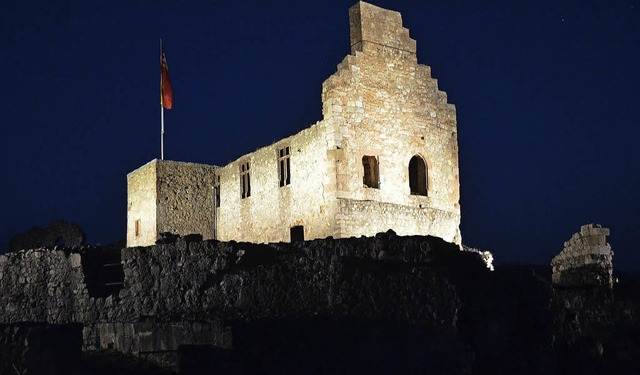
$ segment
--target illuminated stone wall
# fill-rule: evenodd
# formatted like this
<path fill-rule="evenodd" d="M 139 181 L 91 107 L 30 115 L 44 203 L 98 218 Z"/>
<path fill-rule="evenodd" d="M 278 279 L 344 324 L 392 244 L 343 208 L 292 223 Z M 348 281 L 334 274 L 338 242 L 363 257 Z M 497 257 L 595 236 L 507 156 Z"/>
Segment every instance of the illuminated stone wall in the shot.
<path fill-rule="evenodd" d="M 156 214 L 156 202 L 157 198 L 156 179 L 156 160 L 154 160 L 132 172 L 127 175 L 127 192 L 128 196 L 127 209 L 127 246 L 143 246 L 154 244 L 157 237 Z M 136 234 L 136 225 L 138 225 L 138 229 Z"/>
<path fill-rule="evenodd" d="M 155 244 L 158 233 L 169 232 L 174 234 L 185 235 L 196 233 L 201 234 L 204 239 L 211 239 L 214 235 L 214 195 L 213 190 L 214 166 L 199 164 L 160 160 L 153 160 L 142 167 L 130 173 L 127 177 L 128 191 L 127 246 L 146 246 Z"/>
<path fill-rule="evenodd" d="M 430 67 L 416 63 L 416 41 L 409 38 L 409 31 L 402 27 L 401 15 L 360 1 L 350 11 L 352 54 L 346 57 L 338 67 L 338 71 L 323 84 L 323 110 L 325 118 L 337 128 L 335 144 L 340 150 L 341 157 L 337 164 L 337 198 L 341 201 L 336 232 L 339 237 L 370 235 L 391 228 L 401 235 L 430 234 L 459 244 L 461 240 L 459 230 L 460 217 L 457 132 L 455 107 L 447 102 L 446 94 L 438 89 L 437 81 L 431 77 Z M 412 195 L 409 186 L 409 161 L 416 155 L 423 159 L 427 167 L 427 196 Z M 379 189 L 364 187 L 362 157 L 366 155 L 376 156 L 379 161 Z"/>
<path fill-rule="evenodd" d="M 217 171 L 220 177 L 220 206 L 218 210 L 218 239 L 225 241 L 232 240 L 254 242 L 290 242 L 290 228 L 294 226 L 304 226 L 304 238 L 322 238 L 334 235 L 334 223 L 336 204 L 332 166 L 327 160 L 327 145 L 333 138 L 327 124 L 321 122 L 292 136 L 240 158 Z M 278 151 L 289 146 L 290 181 L 288 185 L 280 186 L 278 159 Z M 249 162 L 250 196 L 242 199 L 240 171 L 241 165 Z"/>
<path fill-rule="evenodd" d="M 459 220 L 459 216 L 451 212 L 434 209 L 427 209 L 383 202 L 357 200 L 341 199 L 337 219 L 337 237 L 342 238 L 365 236 L 372 236 L 380 232 L 379 228 L 392 228 L 400 235 L 428 234 L 443 238 L 450 242 L 459 243 L 451 239 L 460 240 L 457 226 L 451 224 Z"/>
<path fill-rule="evenodd" d="M 169 161 L 156 160 L 157 173 L 157 233 L 169 232 L 174 234 L 185 235 L 197 233 L 202 235 L 204 239 L 212 239 L 214 235 L 214 170 L 214 166 L 201 164 Z"/>
<path fill-rule="evenodd" d="M 447 94 L 437 89 L 437 81 L 430 76 L 430 68 L 417 63 L 415 41 L 410 38 L 408 30 L 403 28 L 400 14 L 360 2 L 350 9 L 352 55 L 347 56 L 338 69 L 323 85 L 323 121 L 294 136 L 244 156 L 221 170 L 222 194 L 218 228 L 220 239 L 260 242 L 288 241 L 290 226 L 304 225 L 305 238 L 340 237 L 370 235 L 391 229 L 402 235 L 431 234 L 459 244 L 461 240 L 459 229 L 460 218 L 456 115 L 454 106 L 447 103 Z M 416 154 L 426 162 L 428 187 L 427 196 L 412 195 L 409 186 L 409 162 Z M 292 146 L 291 166 L 292 180 L 290 186 L 278 187 L 277 150 L 287 144 Z M 375 156 L 379 164 L 379 188 L 364 187 L 363 156 Z M 248 161 L 251 166 L 252 197 L 242 199 L 240 189 L 240 165 Z"/>
<path fill-rule="evenodd" d="M 603 228 L 597 224 L 582 225 L 579 232 L 573 234 L 571 238 L 565 242 L 563 250 L 552 260 L 551 264 L 553 273 L 552 280 L 555 285 L 568 287 L 597 286 L 606 286 L 611 287 L 613 283 L 613 267 L 612 263 L 613 251 L 605 239 L 610 233 L 609 228 Z"/>
<path fill-rule="evenodd" d="M 204 166 L 166 174 L 174 180 L 165 183 L 158 174 L 157 220 L 158 232 L 168 231 L 177 234 L 201 233 L 205 238 L 255 242 L 291 241 L 291 227 L 303 226 L 305 239 L 370 235 L 392 229 L 400 235 L 432 235 L 461 244 L 456 110 L 431 76 L 429 67 L 417 63 L 416 42 L 409 37 L 409 31 L 403 27 L 400 13 L 383 9 L 363 2 L 359 2 L 349 10 L 352 51 L 338 66 L 337 72 L 325 81 L 322 88 L 323 120 L 292 136 L 239 158 L 215 172 L 220 184 L 220 207 L 216 209 L 216 233 L 211 233 L 213 214 L 208 187 L 211 182 L 211 170 Z M 410 161 L 415 158 L 423 161 L 424 193 L 413 194 L 410 188 Z M 289 147 L 290 183 L 280 186 L 279 150 Z M 368 161 L 369 171 L 375 170 L 376 178 L 371 187 L 365 185 L 364 156 Z M 129 246 L 154 243 L 156 238 L 145 233 L 142 241 L 128 241 Z M 248 183 L 241 170 L 249 167 L 250 196 L 243 196 L 243 185 Z M 129 215 L 129 232 L 135 229 Z M 173 161 L 161 165 L 178 166 Z M 142 197 L 137 188 L 132 193 Z"/>

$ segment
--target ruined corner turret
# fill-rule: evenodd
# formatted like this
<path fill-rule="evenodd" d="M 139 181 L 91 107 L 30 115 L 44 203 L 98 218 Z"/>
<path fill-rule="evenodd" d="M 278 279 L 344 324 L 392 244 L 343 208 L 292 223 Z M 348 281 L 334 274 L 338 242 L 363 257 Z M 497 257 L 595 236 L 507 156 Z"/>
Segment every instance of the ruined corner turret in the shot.
<path fill-rule="evenodd" d="M 566 287 L 597 286 L 613 287 L 613 273 L 612 260 L 613 252 L 610 245 L 605 241 L 610 232 L 608 228 L 603 228 L 597 224 L 588 224 L 582 226 L 579 232 L 575 233 L 564 245 L 564 249 L 552 260 L 552 281 L 555 286 Z"/>

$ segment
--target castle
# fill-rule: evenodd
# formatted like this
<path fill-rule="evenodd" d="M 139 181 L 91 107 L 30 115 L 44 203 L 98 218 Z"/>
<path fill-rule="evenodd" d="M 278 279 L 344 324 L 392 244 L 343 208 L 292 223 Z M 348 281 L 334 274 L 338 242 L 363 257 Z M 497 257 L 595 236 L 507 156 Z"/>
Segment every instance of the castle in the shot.
<path fill-rule="evenodd" d="M 245 155 L 223 167 L 174 161 L 154 160 L 128 174 L 127 247 L 153 245 L 159 233 L 168 232 L 181 235 L 199 233 L 205 239 L 232 240 L 258 243 L 271 242 L 291 242 L 325 237 L 344 238 L 355 236 L 369 236 L 392 229 L 400 235 L 432 235 L 457 244 L 461 244 L 457 128 L 455 106 L 447 101 L 447 93 L 440 91 L 429 67 L 417 63 L 416 44 L 402 24 L 401 14 L 360 1 L 349 9 L 351 52 L 338 66 L 337 71 L 324 82 L 322 88 L 323 120 L 294 135 Z"/>

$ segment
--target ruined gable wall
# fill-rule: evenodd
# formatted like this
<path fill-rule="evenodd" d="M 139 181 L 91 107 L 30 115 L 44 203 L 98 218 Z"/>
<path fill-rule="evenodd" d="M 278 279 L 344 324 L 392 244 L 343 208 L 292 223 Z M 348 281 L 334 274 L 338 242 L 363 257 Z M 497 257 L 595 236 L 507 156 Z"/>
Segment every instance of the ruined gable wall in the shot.
<path fill-rule="evenodd" d="M 157 161 L 157 233 L 169 232 L 174 234 L 185 235 L 197 233 L 202 235 L 204 239 L 212 239 L 214 235 L 214 173 L 215 167 L 210 165 L 171 161 Z"/>
<path fill-rule="evenodd" d="M 157 234 L 156 229 L 156 203 L 157 199 L 156 178 L 156 170 L 157 160 L 154 160 L 128 174 L 127 177 L 127 193 L 128 197 L 127 208 L 127 246 L 140 246 L 155 244 Z M 136 236 L 135 230 L 136 220 L 139 220 L 139 234 Z"/>
<path fill-rule="evenodd" d="M 430 67 L 417 64 L 414 41 L 410 39 L 408 30 L 402 27 L 400 14 L 360 2 L 350 9 L 352 53 L 338 67 L 338 71 L 323 84 L 323 109 L 325 120 L 333 123 L 339 131 L 336 135 L 336 143 L 340 148 L 341 157 L 337 164 L 337 197 L 341 200 L 336 237 L 371 235 L 391 228 L 403 235 L 418 234 L 432 234 L 460 244 L 459 225 L 460 220 L 456 114 L 454 105 L 447 103 L 447 94 L 437 89 L 437 81 L 430 76 Z M 428 167 L 428 197 L 410 195 L 408 166 L 412 155 L 421 155 Z M 363 155 L 378 156 L 380 181 L 379 189 L 363 187 Z"/>
<path fill-rule="evenodd" d="M 267 242 L 290 241 L 290 227 L 303 225 L 305 238 L 322 238 L 333 235 L 335 211 L 335 166 L 329 162 L 327 151 L 334 138 L 330 124 L 321 122 L 281 141 L 246 155 L 218 170 L 221 181 L 220 206 L 217 210 L 218 239 L 254 242 L 259 243 Z M 280 187 L 278 169 L 278 150 L 286 146 L 290 146 L 290 184 Z M 250 166 L 250 176 L 251 196 L 241 199 L 240 164 L 249 161 Z"/>

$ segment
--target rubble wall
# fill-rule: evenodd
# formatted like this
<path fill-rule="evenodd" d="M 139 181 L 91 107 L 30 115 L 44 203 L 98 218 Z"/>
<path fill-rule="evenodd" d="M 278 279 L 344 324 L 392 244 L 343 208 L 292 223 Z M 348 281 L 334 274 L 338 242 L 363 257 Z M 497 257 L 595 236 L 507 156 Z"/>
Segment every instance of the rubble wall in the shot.
<path fill-rule="evenodd" d="M 78 324 L 82 326 L 83 350 L 113 349 L 151 359 L 156 363 L 175 363 L 179 348 L 184 345 L 202 345 L 223 348 L 230 348 L 234 338 L 226 322 L 283 318 L 295 316 L 343 316 L 372 319 L 388 319 L 418 324 L 455 325 L 460 304 L 456 289 L 431 264 L 464 257 L 476 272 L 485 272 L 484 263 L 473 253 L 462 254 L 456 246 L 433 237 L 399 237 L 391 233 L 370 238 L 308 241 L 304 243 L 260 245 L 245 243 L 209 241 L 190 242 L 182 237 L 174 243 L 122 249 L 120 258 L 125 280 L 121 289 L 106 297 L 94 297 L 85 279 L 100 280 L 99 276 L 86 277 L 85 272 L 101 272 L 94 258 L 100 249 L 42 249 L 23 251 L 0 256 L 0 324 L 44 323 L 60 325 Z"/>
<path fill-rule="evenodd" d="M 107 297 L 93 297 L 86 283 L 82 263 L 90 260 L 90 252 L 73 252 L 51 249 L 30 250 L 0 256 L 0 323 L 41 322 L 56 324 L 81 323 L 87 325 L 108 322 L 140 322 L 150 318 L 160 321 L 171 321 L 178 317 L 182 321 L 217 322 L 222 319 L 274 317 L 312 312 L 320 314 L 345 313 L 349 314 L 371 310 L 367 306 L 385 305 L 389 293 L 394 295 L 395 305 L 384 314 L 403 316 L 410 311 L 418 318 L 418 311 L 428 305 L 429 310 L 437 311 L 438 321 L 452 323 L 455 319 L 455 295 L 443 295 L 447 282 L 435 272 L 426 272 L 431 263 L 440 258 L 467 256 L 478 262 L 478 269 L 485 269 L 482 260 L 473 254 L 461 254 L 456 246 L 433 237 L 401 237 L 383 234 L 370 238 L 335 240 L 316 240 L 293 245 L 280 244 L 264 245 L 214 241 L 188 242 L 181 238 L 177 243 L 122 249 L 124 283 L 121 290 Z M 362 286 L 369 282 L 379 283 L 369 296 L 362 295 Z M 353 272 L 363 265 L 376 271 L 379 275 Z M 424 267 L 424 272 L 406 272 L 416 267 Z M 414 299 L 419 295 L 423 296 L 417 305 Z"/>
<path fill-rule="evenodd" d="M 588 224 L 581 227 L 579 232 L 573 234 L 571 238 L 564 243 L 564 249 L 551 261 L 552 271 L 552 280 L 555 285 L 568 287 L 583 286 L 604 286 L 613 287 L 613 268 L 612 263 L 613 251 L 605 239 L 610 233 L 609 228 L 603 228 L 597 224 Z"/>
<path fill-rule="evenodd" d="M 131 173 L 127 177 L 128 202 L 127 215 L 127 246 L 146 246 L 155 244 L 159 233 L 169 232 L 177 235 L 200 234 L 205 240 L 214 238 L 215 227 L 214 208 L 214 166 L 202 164 L 161 160 L 155 159 Z"/>
<path fill-rule="evenodd" d="M 313 363 L 313 369 L 326 364 L 338 373 L 341 355 L 353 356 L 374 370 L 391 359 L 409 353 L 407 373 L 435 366 L 441 370 L 434 373 L 559 373 L 585 361 L 610 367 L 634 365 L 628 349 L 637 347 L 637 302 L 614 305 L 609 288 L 552 288 L 532 268 L 513 266 L 489 272 L 479 253 L 460 251 L 457 246 L 432 237 L 399 237 L 390 232 L 369 238 L 316 240 L 299 243 L 262 245 L 245 243 L 209 241 L 191 242 L 189 238 L 179 238 L 175 243 L 123 249 L 121 263 L 124 274 L 123 288 L 109 297 L 94 298 L 86 280 L 100 278 L 89 275 L 95 249 L 43 249 L 18 252 L 0 256 L 0 324 L 51 323 L 64 326 L 78 322 L 82 327 L 82 350 L 111 349 L 148 359 L 159 365 L 175 368 L 182 355 L 211 358 L 211 369 L 250 365 L 259 373 L 262 368 L 281 369 L 283 360 L 293 369 Z M 13 350 L 14 330 L 0 332 L 0 346 Z M 371 353 L 382 361 L 371 366 Z"/>
<path fill-rule="evenodd" d="M 164 233 L 168 232 L 179 235 L 200 234 L 205 239 L 213 239 L 215 222 L 214 215 L 214 173 L 215 167 L 210 165 L 161 160 L 156 160 L 156 187 L 157 191 L 156 218 L 157 233 Z"/>
<path fill-rule="evenodd" d="M 81 264 L 81 258 L 79 254 L 68 254 L 61 250 L 41 250 L 21 251 L 0 256 L 0 323 L 39 322 L 57 324 L 69 323 L 84 320 L 84 312 L 97 306 L 89 297 L 84 280 L 84 275 Z"/>

